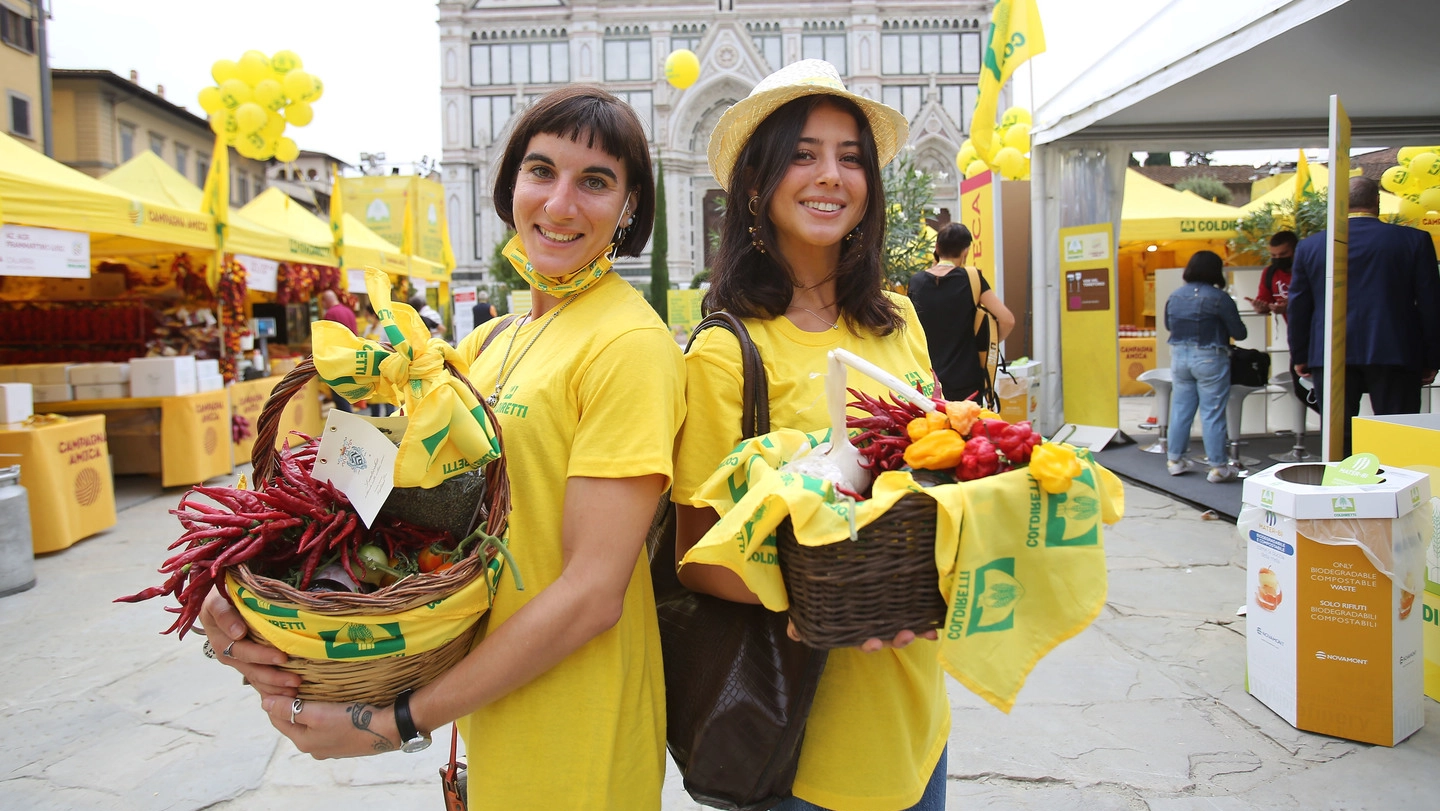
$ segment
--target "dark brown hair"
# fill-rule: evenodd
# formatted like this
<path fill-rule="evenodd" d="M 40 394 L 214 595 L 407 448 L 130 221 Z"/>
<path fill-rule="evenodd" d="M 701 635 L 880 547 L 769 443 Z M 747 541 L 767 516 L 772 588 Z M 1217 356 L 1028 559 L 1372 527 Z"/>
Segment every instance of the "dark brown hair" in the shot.
<path fill-rule="evenodd" d="M 1277 247 L 1286 245 L 1295 246 L 1298 242 L 1297 234 L 1293 231 L 1287 230 L 1282 230 L 1274 234 L 1269 241 L 1269 245 L 1273 247 Z"/>
<path fill-rule="evenodd" d="M 1183 280 L 1188 283 L 1200 283 L 1222 288 L 1228 286 L 1223 271 L 1223 261 L 1219 255 L 1209 250 L 1201 250 L 1192 255 L 1186 266 L 1182 275 Z"/>
<path fill-rule="evenodd" d="M 583 137 L 588 148 L 597 147 L 623 163 L 630 191 L 637 192 L 634 220 L 617 247 L 617 255 L 640 256 L 649 240 L 655 214 L 655 187 L 647 141 L 642 125 L 632 108 L 611 94 L 596 86 L 572 85 L 546 94 L 531 104 L 516 121 L 496 172 L 493 190 L 494 209 L 503 222 L 514 230 L 513 205 L 515 180 L 531 140 L 538 135 L 554 135 L 579 143 Z"/>
<path fill-rule="evenodd" d="M 957 222 L 951 222 L 941 227 L 936 234 L 935 253 L 937 259 L 943 257 L 958 257 L 971 247 L 973 240 L 972 234 L 966 226 Z"/>
<path fill-rule="evenodd" d="M 776 253 L 777 240 L 767 214 L 773 195 L 791 165 L 802 131 L 813 109 L 829 104 L 853 116 L 859 128 L 861 161 L 867 182 L 865 213 L 858 226 L 861 235 L 842 244 L 836 275 L 837 306 L 843 319 L 886 335 L 903 326 L 903 318 L 895 304 L 883 294 L 883 251 L 885 232 L 885 199 L 875 140 L 869 122 L 857 105 L 841 97 L 819 94 L 806 96 L 781 106 L 759 125 L 740 152 L 732 175 L 731 194 L 721 225 L 721 240 L 704 306 L 707 312 L 723 309 L 741 317 L 777 318 L 789 308 L 794 290 L 793 278 L 784 258 Z M 767 248 L 763 254 L 752 244 L 751 225 Z M 750 213 L 751 188 L 758 198 L 755 215 Z"/>

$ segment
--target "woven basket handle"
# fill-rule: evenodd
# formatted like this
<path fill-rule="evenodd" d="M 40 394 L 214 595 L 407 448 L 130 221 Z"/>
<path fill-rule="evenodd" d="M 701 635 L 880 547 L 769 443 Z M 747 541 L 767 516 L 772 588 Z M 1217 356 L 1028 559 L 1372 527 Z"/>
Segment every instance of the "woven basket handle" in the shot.
<path fill-rule="evenodd" d="M 256 437 L 252 452 L 253 476 L 257 488 L 276 476 L 277 451 L 275 447 L 281 417 L 290 399 L 317 375 L 312 356 L 308 356 L 284 376 L 272 391 L 257 419 Z M 487 514 L 486 533 L 497 537 L 504 531 L 510 509 L 510 490 L 504 452 L 485 466 L 486 483 L 485 492 Z M 500 425 L 484 397 L 480 396 L 469 379 L 447 362 L 446 368 L 452 376 L 464 383 L 481 405 L 503 450 Z"/>

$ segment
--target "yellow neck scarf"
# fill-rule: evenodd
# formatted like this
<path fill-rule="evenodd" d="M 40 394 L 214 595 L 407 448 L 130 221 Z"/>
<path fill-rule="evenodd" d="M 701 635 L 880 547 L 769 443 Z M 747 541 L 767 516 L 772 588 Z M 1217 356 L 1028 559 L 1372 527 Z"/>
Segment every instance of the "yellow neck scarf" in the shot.
<path fill-rule="evenodd" d="M 614 266 L 610 248 L 585 266 L 559 277 L 550 277 L 536 271 L 527 256 L 518 233 L 505 246 L 503 253 L 519 275 L 533 288 L 556 298 L 565 298 L 587 290 Z"/>

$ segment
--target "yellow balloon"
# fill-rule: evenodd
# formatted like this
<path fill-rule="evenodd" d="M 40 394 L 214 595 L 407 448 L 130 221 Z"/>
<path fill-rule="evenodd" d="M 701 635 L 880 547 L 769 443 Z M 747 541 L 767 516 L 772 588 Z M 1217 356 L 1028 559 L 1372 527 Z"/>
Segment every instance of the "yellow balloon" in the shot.
<path fill-rule="evenodd" d="M 1382 175 L 1381 186 L 1392 193 L 1401 194 L 1410 182 L 1409 170 L 1401 166 L 1391 166 Z"/>
<path fill-rule="evenodd" d="M 994 163 L 1004 178 L 1012 180 L 1018 180 L 1025 174 L 1026 162 L 1022 154 L 1016 148 L 1007 146 L 997 152 Z"/>
<path fill-rule="evenodd" d="M 233 111 L 243 104 L 251 101 L 253 97 L 253 92 L 249 85 L 236 77 L 225 81 L 219 87 L 220 97 L 223 107 L 228 110 Z"/>
<path fill-rule="evenodd" d="M 224 108 L 221 99 L 221 93 L 218 87 L 205 87 L 198 93 L 198 100 L 201 108 L 208 114 L 212 114 Z"/>
<path fill-rule="evenodd" d="M 254 101 L 261 106 L 270 111 L 278 112 L 285 104 L 284 92 L 280 82 L 273 79 L 265 79 L 255 85 L 253 95 Z"/>
<path fill-rule="evenodd" d="M 222 110 L 210 115 L 209 120 L 209 125 L 212 131 L 217 135 L 227 133 L 227 128 L 233 125 L 229 120 L 231 117 L 228 112 Z"/>
<path fill-rule="evenodd" d="M 1420 193 L 1418 205 L 1427 212 L 1435 212 L 1440 211 L 1440 188 L 1434 188 L 1432 187 Z"/>
<path fill-rule="evenodd" d="M 223 85 L 224 82 L 230 79 L 238 78 L 238 65 L 233 61 L 226 59 L 216 60 L 212 65 L 211 74 L 217 85 Z"/>
<path fill-rule="evenodd" d="M 247 51 L 238 62 L 238 74 L 240 78 L 253 87 L 270 76 L 271 67 L 268 59 L 263 53 L 256 51 Z"/>
<path fill-rule="evenodd" d="M 288 50 L 279 50 L 270 59 L 270 65 L 278 74 L 285 74 L 292 70 L 301 68 L 303 65 L 300 57 L 292 51 Z"/>
<path fill-rule="evenodd" d="M 266 124 L 267 118 L 265 109 L 254 102 L 248 102 L 241 105 L 235 110 L 234 115 L 240 134 L 247 134 L 254 133 Z"/>
<path fill-rule="evenodd" d="M 283 133 L 287 124 L 283 116 L 275 112 L 266 112 L 267 118 L 265 124 L 258 130 L 265 138 L 274 139 L 280 137 Z"/>
<path fill-rule="evenodd" d="M 977 158 L 974 147 L 970 140 L 966 139 L 962 144 L 956 156 L 956 163 L 957 169 L 963 173 L 970 163 Z"/>
<path fill-rule="evenodd" d="M 1397 159 L 1400 164 L 1407 164 L 1412 160 L 1414 156 L 1429 150 L 1427 147 L 1419 146 L 1411 146 L 1409 147 L 1402 147 L 1397 154 Z"/>
<path fill-rule="evenodd" d="M 692 86 L 699 77 L 700 65 L 697 56 L 691 51 L 687 49 L 678 49 L 670 53 L 665 60 L 665 78 L 674 87 L 682 90 Z"/>
<path fill-rule="evenodd" d="M 1427 213 L 1426 208 L 1422 205 L 1403 196 L 1400 200 L 1398 213 L 1401 219 L 1408 221 L 1418 221 L 1425 217 Z"/>
<path fill-rule="evenodd" d="M 312 77 L 301 69 L 294 69 L 284 75 L 283 88 L 286 95 L 292 102 L 307 101 L 314 91 L 314 83 Z"/>
<path fill-rule="evenodd" d="M 1432 151 L 1426 151 L 1413 156 L 1408 167 L 1409 174 L 1421 189 L 1429 189 L 1440 183 L 1440 155 Z"/>
<path fill-rule="evenodd" d="M 990 167 L 982 159 L 976 159 L 969 164 L 965 169 L 964 174 L 967 179 L 974 177 L 989 170 Z"/>
<path fill-rule="evenodd" d="M 254 134 L 241 137 L 232 142 L 238 154 L 243 157 L 255 160 L 259 160 L 260 148 L 263 144 L 263 140 L 259 140 Z"/>
<path fill-rule="evenodd" d="M 1001 121 L 1002 126 L 1011 126 L 1015 124 L 1024 124 L 1028 125 L 1032 123 L 1031 115 L 1028 110 L 1017 106 L 1008 108 L 1003 114 Z"/>
<path fill-rule="evenodd" d="M 313 85 L 313 91 L 307 100 L 306 98 L 307 103 L 312 103 L 320 99 L 323 94 L 324 86 L 322 80 L 317 76 L 311 73 L 311 78 Z"/>
<path fill-rule="evenodd" d="M 1030 137 L 1030 124 L 1016 123 L 1008 128 L 1004 142 L 1005 147 L 1012 147 L 1022 154 L 1030 151 L 1031 142 Z"/>
<path fill-rule="evenodd" d="M 298 147 L 294 141 L 286 136 L 278 138 L 274 152 L 274 156 L 277 160 L 287 163 L 292 162 L 297 159 L 299 155 L 299 151 Z"/>
<path fill-rule="evenodd" d="M 309 104 L 297 101 L 292 103 L 285 108 L 284 115 L 285 119 L 292 125 L 299 127 L 307 126 L 313 119 L 313 111 Z"/>

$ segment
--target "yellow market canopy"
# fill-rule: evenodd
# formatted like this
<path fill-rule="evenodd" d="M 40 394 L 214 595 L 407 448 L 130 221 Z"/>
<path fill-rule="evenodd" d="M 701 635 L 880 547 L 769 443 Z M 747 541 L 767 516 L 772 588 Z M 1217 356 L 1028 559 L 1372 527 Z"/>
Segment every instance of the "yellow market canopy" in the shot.
<path fill-rule="evenodd" d="M 283 228 L 257 223 L 242 212 L 231 211 L 224 249 L 229 253 L 251 255 L 284 262 L 300 262 L 314 264 L 335 264 L 327 227 L 323 240 L 316 243 Z M 127 192 L 140 195 L 193 212 L 201 211 L 203 191 L 151 151 L 147 150 L 102 177 L 102 181 Z"/>
<path fill-rule="evenodd" d="M 1245 213 L 1239 208 L 1210 201 L 1189 192 L 1181 192 L 1150 179 L 1133 169 L 1126 169 L 1120 236 L 1121 242 L 1228 239 L 1236 235 L 1236 220 Z"/>
<path fill-rule="evenodd" d="M 409 260 L 398 247 L 380 237 L 354 216 L 344 213 L 344 244 L 341 251 L 343 267 L 349 270 L 357 270 L 367 266 L 376 267 L 393 276 L 409 275 L 411 271 Z"/>
<path fill-rule="evenodd" d="M 339 262 L 333 250 L 333 239 L 329 224 L 317 217 L 279 189 L 270 187 L 257 196 L 239 210 L 242 215 L 269 229 L 290 235 L 308 250 L 313 251 L 305 258 L 297 261 L 326 266 L 338 266 Z"/>
<path fill-rule="evenodd" d="M 1292 175 L 1264 194 L 1252 200 L 1240 208 L 1241 217 L 1260 210 L 1271 204 L 1293 199 L 1295 194 L 1296 176 Z M 1312 185 L 1316 192 L 1328 190 L 1329 180 L 1328 165 L 1311 163 L 1309 169 Z M 1399 214 L 1401 198 L 1384 191 L 1380 191 L 1380 206 L 1382 214 Z"/>
<path fill-rule="evenodd" d="M 117 189 L 39 153 L 0 133 L 0 221 L 91 234 L 92 253 L 101 255 L 148 252 L 169 249 L 214 249 L 213 219 L 207 215 Z"/>

